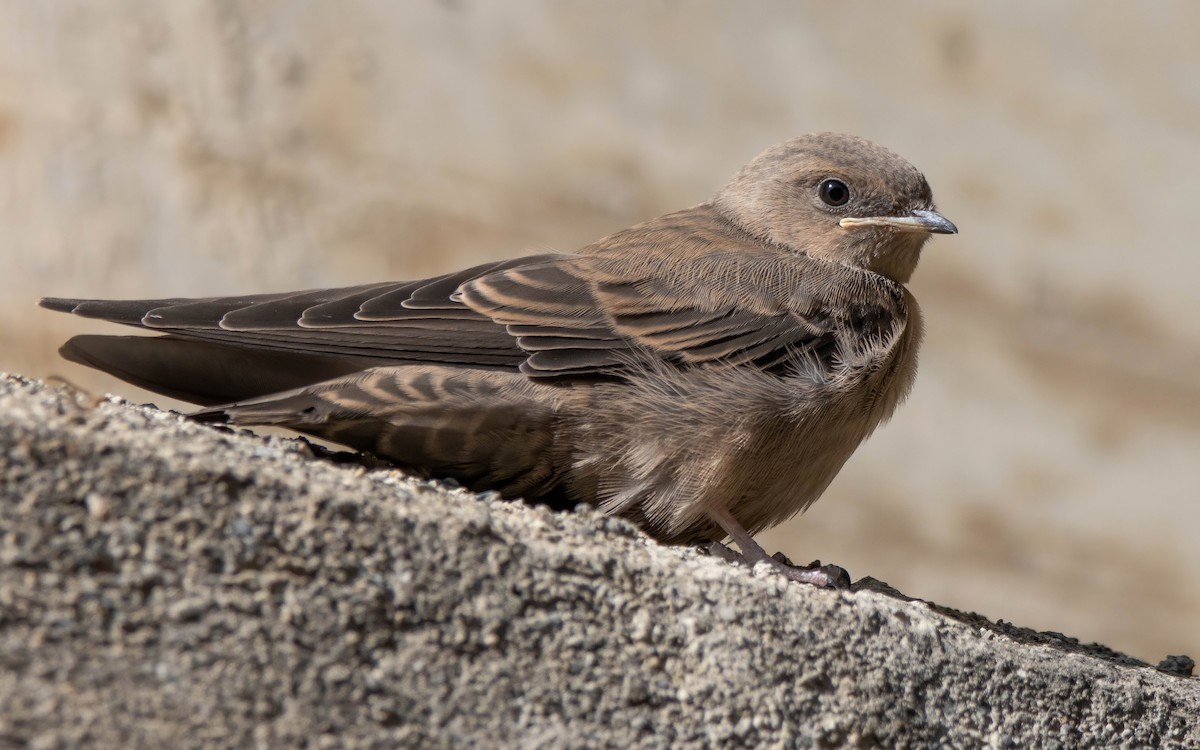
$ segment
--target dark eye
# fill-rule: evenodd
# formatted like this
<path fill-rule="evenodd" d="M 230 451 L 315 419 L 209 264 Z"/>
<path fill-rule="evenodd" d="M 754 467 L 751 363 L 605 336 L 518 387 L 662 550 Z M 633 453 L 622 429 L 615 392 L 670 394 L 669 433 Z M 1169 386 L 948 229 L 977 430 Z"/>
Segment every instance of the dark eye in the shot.
<path fill-rule="evenodd" d="M 823 181 L 819 187 L 819 196 L 825 204 L 836 207 L 845 205 L 850 199 L 851 195 L 849 187 L 841 180 L 831 178 Z"/>

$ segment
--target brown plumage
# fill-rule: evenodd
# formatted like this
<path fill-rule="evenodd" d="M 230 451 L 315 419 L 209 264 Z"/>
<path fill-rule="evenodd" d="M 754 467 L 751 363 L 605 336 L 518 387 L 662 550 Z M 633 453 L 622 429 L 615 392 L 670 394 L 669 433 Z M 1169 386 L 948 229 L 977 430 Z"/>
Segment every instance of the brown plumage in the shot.
<path fill-rule="evenodd" d="M 711 201 L 619 231 L 573 254 L 538 255 L 484 265 L 432 279 L 249 297 L 132 301 L 42 300 L 45 307 L 164 332 L 160 337 L 79 336 L 64 345 L 63 355 L 155 391 L 203 404 L 225 404 L 197 413 L 199 418 L 286 426 L 513 498 L 594 503 L 607 512 L 635 519 L 648 533 L 668 542 L 735 539 L 753 561 L 766 557 L 749 536 L 803 510 L 821 494 L 853 451 L 904 399 L 913 381 L 922 325 L 916 302 L 905 287 L 929 233 L 955 233 L 954 226 L 934 211 L 930 189 L 920 172 L 893 153 L 850 135 L 820 134 L 795 138 L 766 151 L 739 172 Z M 825 582 L 801 570 L 793 578 Z"/>

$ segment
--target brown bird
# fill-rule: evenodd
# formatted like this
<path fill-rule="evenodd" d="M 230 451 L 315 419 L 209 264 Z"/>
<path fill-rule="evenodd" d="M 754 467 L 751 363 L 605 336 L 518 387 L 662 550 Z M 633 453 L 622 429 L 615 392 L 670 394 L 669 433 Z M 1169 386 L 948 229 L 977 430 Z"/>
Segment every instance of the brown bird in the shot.
<path fill-rule="evenodd" d="M 924 175 L 898 155 L 857 137 L 825 133 L 798 137 L 765 151 L 740 171 L 711 201 L 628 228 L 570 254 L 545 254 L 492 263 L 429 279 L 257 296 L 129 301 L 43 299 L 44 307 L 162 332 L 165 336 L 77 336 L 62 347 L 63 356 L 157 392 L 201 404 L 220 404 L 195 416 L 239 424 L 279 425 L 344 444 L 482 490 L 556 504 L 593 503 L 606 512 L 631 519 L 666 543 L 735 540 L 748 561 L 771 560 L 751 536 L 802 511 L 819 497 L 858 445 L 892 414 L 912 386 L 922 332 L 917 302 L 905 288 L 930 233 L 953 234 L 956 226 L 936 212 Z M 828 585 L 826 571 L 784 568 L 791 579 Z"/>

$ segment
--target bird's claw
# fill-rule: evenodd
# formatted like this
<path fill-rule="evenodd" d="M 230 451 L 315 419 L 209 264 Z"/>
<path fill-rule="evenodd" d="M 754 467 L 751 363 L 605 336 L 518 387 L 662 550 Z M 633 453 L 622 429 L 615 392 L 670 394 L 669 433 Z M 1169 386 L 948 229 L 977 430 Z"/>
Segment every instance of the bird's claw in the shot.
<path fill-rule="evenodd" d="M 730 563 L 739 564 L 748 564 L 747 559 L 742 555 L 736 552 L 720 542 L 715 541 L 701 547 L 701 549 L 707 554 Z"/>
<path fill-rule="evenodd" d="M 765 562 L 790 580 L 823 588 L 846 590 L 851 588 L 851 578 L 845 569 L 836 565 L 822 565 L 820 561 L 816 560 L 806 566 L 796 566 L 780 551 L 770 557 L 754 558 L 739 553 L 719 542 L 712 542 L 700 548 L 707 554 L 733 564 L 742 564 L 752 566 L 758 562 Z"/>
<path fill-rule="evenodd" d="M 819 560 L 805 567 L 800 567 L 785 563 L 773 557 L 772 561 L 776 563 L 780 571 L 791 580 L 813 585 L 824 588 L 847 590 L 851 587 L 851 580 L 847 570 L 836 565 L 821 565 Z"/>

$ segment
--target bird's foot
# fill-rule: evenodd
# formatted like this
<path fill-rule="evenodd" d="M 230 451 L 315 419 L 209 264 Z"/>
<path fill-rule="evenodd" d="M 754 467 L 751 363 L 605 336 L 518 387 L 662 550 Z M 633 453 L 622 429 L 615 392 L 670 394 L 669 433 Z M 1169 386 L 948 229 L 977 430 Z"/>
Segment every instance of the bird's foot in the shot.
<path fill-rule="evenodd" d="M 814 585 L 822 588 L 847 589 L 851 588 L 851 580 L 847 570 L 836 565 L 822 565 L 819 560 L 814 561 L 807 566 L 796 566 L 792 564 L 781 553 L 777 553 L 766 561 L 776 567 L 783 575 L 791 580 Z"/>
<path fill-rule="evenodd" d="M 749 561 L 743 556 L 721 542 L 714 541 L 700 547 L 700 549 L 705 553 L 729 563 L 750 565 Z"/>
<path fill-rule="evenodd" d="M 769 557 L 764 552 L 761 556 L 740 554 L 720 542 L 712 542 L 702 548 L 710 555 L 734 564 L 743 564 L 751 567 L 760 562 L 767 564 L 790 580 L 823 588 L 846 589 L 851 588 L 851 580 L 847 571 L 836 565 L 822 565 L 818 559 L 807 566 L 796 566 L 780 551 Z"/>

